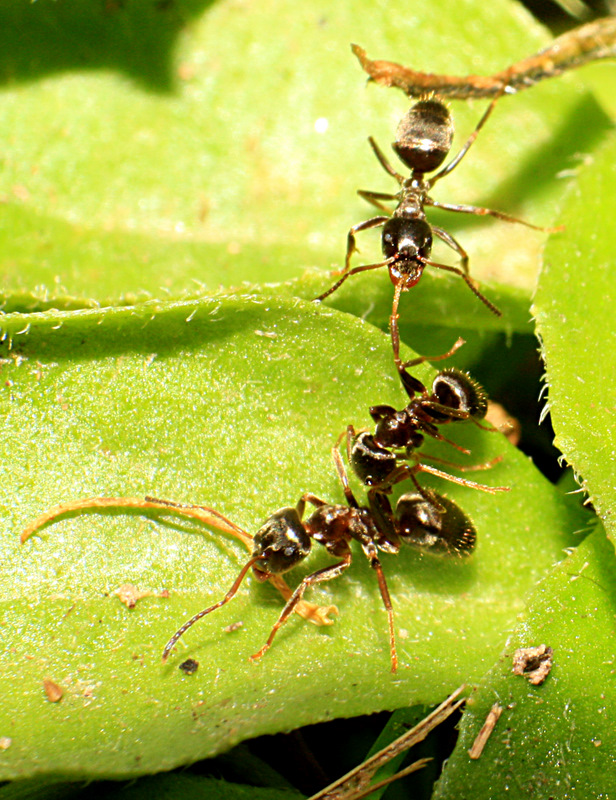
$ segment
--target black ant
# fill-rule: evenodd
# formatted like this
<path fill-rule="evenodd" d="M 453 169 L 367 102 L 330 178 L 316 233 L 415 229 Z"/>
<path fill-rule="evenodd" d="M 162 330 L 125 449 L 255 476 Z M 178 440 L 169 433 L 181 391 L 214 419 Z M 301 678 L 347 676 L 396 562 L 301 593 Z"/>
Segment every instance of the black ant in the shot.
<path fill-rule="evenodd" d="M 468 518 L 453 501 L 419 485 L 415 476 L 419 472 L 426 472 L 458 484 L 490 493 L 510 490 L 506 487 L 491 487 L 453 476 L 421 462 L 415 452 L 423 443 L 424 435 L 449 442 L 438 430 L 437 425 L 460 420 L 471 420 L 480 426 L 488 408 L 487 397 L 482 387 L 467 374 L 453 367 L 437 373 L 431 392 L 405 369 L 401 371 L 402 383 L 411 401 L 401 412 L 385 405 L 371 407 L 370 412 L 377 425 L 374 436 L 364 431 L 356 435 L 353 426 L 347 426 L 348 462 L 365 485 L 369 486 L 367 508 L 359 505 L 350 487 L 340 452 L 341 436 L 332 452 L 348 505 L 332 505 L 310 493 L 304 494 L 295 508 L 287 507 L 273 513 L 254 536 L 252 555 L 223 599 L 198 613 L 179 628 L 163 649 L 164 661 L 181 636 L 201 618 L 224 605 L 235 596 L 250 568 L 259 582 L 291 570 L 309 555 L 313 540 L 323 545 L 330 554 L 343 560 L 306 576 L 288 600 L 266 643 L 251 659 L 256 661 L 269 649 L 278 630 L 287 620 L 309 586 L 337 577 L 351 565 L 350 541 L 357 540 L 376 573 L 383 602 L 388 614 L 392 671 L 398 669 L 391 600 L 377 550 L 397 554 L 401 540 L 435 552 L 464 555 L 474 548 L 476 533 Z M 408 477 L 413 480 L 417 491 L 400 496 L 394 512 L 387 496 L 393 485 Z M 446 359 L 464 343 L 460 338 L 450 351 L 431 360 Z M 306 502 L 317 509 L 307 520 L 303 520 Z M 429 359 L 422 355 L 408 364 L 413 366 Z M 398 461 L 413 459 L 416 464 L 399 466 Z M 403 447 L 404 454 L 395 453 Z"/>
<path fill-rule="evenodd" d="M 401 189 L 395 194 L 359 190 L 357 194 L 386 213 L 353 226 L 348 233 L 345 263 L 341 276 L 332 287 L 315 299 L 320 302 L 337 290 L 351 275 L 386 266 L 395 289 L 390 320 L 390 327 L 395 363 L 399 370 L 404 368 L 399 355 L 398 307 L 401 293 L 418 284 L 426 265 L 459 275 L 492 313 L 501 316 L 499 309 L 483 295 L 469 273 L 469 256 L 452 235 L 438 226 L 428 223 L 424 209 L 428 206 L 456 212 L 491 216 L 510 222 L 518 222 L 536 230 L 551 231 L 556 229 L 540 227 L 495 210 L 468 205 L 440 203 L 432 198 L 429 193 L 437 182 L 450 173 L 458 165 L 469 149 L 492 112 L 507 84 L 503 84 L 501 91 L 492 101 L 458 154 L 442 169 L 430 178 L 424 176 L 440 167 L 451 150 L 454 128 L 448 108 L 436 95 L 425 98 L 413 105 L 399 124 L 392 148 L 401 160 L 411 171 L 410 177 L 406 178 L 394 169 L 372 137 L 368 140 L 379 162 L 385 171 L 399 182 Z M 381 243 L 385 261 L 351 268 L 350 264 L 353 253 L 357 250 L 355 233 L 379 226 L 383 227 Z M 460 256 L 460 266 L 445 265 L 430 260 L 434 233 L 439 238 Z M 398 204 L 393 212 L 382 201 L 394 201 Z"/>
<path fill-rule="evenodd" d="M 264 645 L 250 659 L 259 660 L 270 647 L 278 630 L 283 626 L 310 586 L 339 577 L 352 563 L 351 541 L 358 541 L 376 575 L 383 603 L 388 615 L 391 664 L 391 671 L 396 673 L 398 664 L 395 637 L 393 607 L 378 552 L 398 553 L 402 541 L 436 552 L 462 556 L 471 553 L 475 546 L 476 532 L 471 522 L 454 502 L 429 490 L 400 496 L 394 512 L 385 494 L 370 495 L 368 507 L 360 506 L 351 490 L 339 450 L 333 449 L 334 460 L 348 504 L 331 504 L 310 493 L 303 494 L 296 507 L 282 508 L 269 517 L 255 535 L 252 555 L 223 599 L 196 614 L 179 628 L 163 649 L 164 662 L 180 637 L 201 618 L 230 602 L 250 569 L 259 582 L 292 569 L 309 555 L 313 541 L 323 545 L 330 555 L 340 559 L 337 563 L 317 570 L 304 578 L 290 597 Z M 313 505 L 316 509 L 309 518 L 303 519 L 306 503 Z"/>
<path fill-rule="evenodd" d="M 397 554 L 403 541 L 437 553 L 462 556 L 470 554 L 475 547 L 476 533 L 471 522 L 453 501 L 428 490 L 400 496 L 394 513 L 386 494 L 376 494 L 369 498 L 368 508 L 360 506 L 352 492 L 339 451 L 334 449 L 333 456 L 348 504 L 330 504 L 310 493 L 303 494 L 296 507 L 284 507 L 270 516 L 253 537 L 214 509 L 205 506 L 184 504 L 156 498 L 91 498 L 64 503 L 45 512 L 21 533 L 21 542 L 25 541 L 42 527 L 65 515 L 88 509 L 111 508 L 139 509 L 146 512 L 167 511 L 190 517 L 228 532 L 251 546 L 252 554 L 223 599 L 197 614 L 181 626 L 164 647 L 162 657 L 164 662 L 181 636 L 198 620 L 229 602 L 236 594 L 244 578 L 250 570 L 259 582 L 270 580 L 287 601 L 265 644 L 250 658 L 257 661 L 269 649 L 277 632 L 293 612 L 320 625 L 331 624 L 327 614 L 337 612 L 336 608 L 315 606 L 301 599 L 311 585 L 338 577 L 350 566 L 352 560 L 351 541 L 358 541 L 376 574 L 383 603 L 388 615 L 391 662 L 391 671 L 396 672 L 398 664 L 395 639 L 393 607 L 377 551 Z M 306 576 L 292 593 L 281 576 L 305 559 L 310 553 L 313 541 L 323 545 L 329 554 L 341 560 Z M 306 502 L 316 509 L 308 519 L 303 520 Z"/>
<path fill-rule="evenodd" d="M 438 372 L 433 381 L 431 394 L 422 382 L 403 369 L 400 373 L 403 385 L 410 399 L 406 407 L 400 411 L 389 405 L 377 405 L 370 408 L 369 412 L 376 425 L 374 433 L 367 431 L 356 432 L 351 424 L 346 429 L 346 444 L 348 461 L 356 475 L 369 489 L 369 496 L 379 493 L 390 493 L 394 484 L 410 477 L 420 495 L 426 491 L 419 485 L 415 476 L 420 472 L 425 472 L 458 484 L 490 493 L 508 491 L 508 487 L 491 487 L 451 475 L 424 463 L 416 451 L 423 445 L 426 436 L 446 442 L 462 452 L 470 453 L 441 434 L 439 426 L 468 419 L 483 429 L 493 431 L 497 429 L 480 424 L 487 414 L 488 402 L 484 388 L 468 374 L 456 368 L 449 368 Z M 423 456 L 446 465 L 454 466 L 463 471 L 489 468 L 502 459 L 498 458 L 486 464 L 465 467 L 431 456 Z M 437 359 L 447 358 L 463 341 L 459 340 L 450 351 Z M 427 357 L 420 357 L 410 364 L 421 363 Z M 338 450 L 345 433 L 337 441 Z"/>
<path fill-rule="evenodd" d="M 488 397 L 483 387 L 467 373 L 453 367 L 438 372 L 433 380 L 431 394 L 423 382 L 411 375 L 407 368 L 429 361 L 438 361 L 448 359 L 466 342 L 460 337 L 447 353 L 437 356 L 420 356 L 409 362 L 398 372 L 410 402 L 402 411 L 396 411 L 393 407 L 386 405 L 373 406 L 369 412 L 378 426 L 374 437 L 382 446 L 401 447 L 411 444 L 415 449 L 422 445 L 424 433 L 436 439 L 448 442 L 457 448 L 458 446 L 443 437 L 439 432 L 437 426 L 450 422 L 469 420 L 485 430 L 495 431 L 494 427 L 480 424 L 488 412 Z"/>

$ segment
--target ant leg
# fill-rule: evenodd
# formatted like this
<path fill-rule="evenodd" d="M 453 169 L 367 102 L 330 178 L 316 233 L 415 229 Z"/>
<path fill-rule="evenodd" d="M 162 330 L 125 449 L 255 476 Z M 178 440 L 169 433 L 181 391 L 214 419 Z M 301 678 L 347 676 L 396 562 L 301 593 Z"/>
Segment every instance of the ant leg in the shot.
<path fill-rule="evenodd" d="M 455 409 L 436 401 L 432 401 L 428 399 L 422 403 L 422 408 L 433 411 L 439 412 L 446 415 L 450 421 L 467 420 L 476 425 L 480 429 L 492 433 L 500 431 L 495 426 L 488 422 L 485 424 L 479 419 L 473 416 L 467 411 L 460 409 Z M 404 385 L 404 377 L 402 373 L 401 376 Z M 416 380 L 411 376 L 411 380 Z M 430 433 L 435 438 L 439 438 Z"/>
<path fill-rule="evenodd" d="M 415 474 L 418 470 L 416 464 L 412 466 L 407 463 L 397 467 L 380 483 L 376 484 L 372 484 L 368 492 L 369 500 L 373 500 L 378 497 L 379 501 L 387 495 L 391 493 L 392 487 L 408 478 L 412 480 L 421 494 L 427 497 L 415 478 Z M 417 459 L 416 453 L 409 457 Z"/>
<path fill-rule="evenodd" d="M 355 438 L 356 432 L 353 425 L 347 425 L 346 436 L 346 443 L 347 461 L 351 464 L 351 456 L 353 439 Z"/>
<path fill-rule="evenodd" d="M 429 397 L 429 392 L 423 383 L 409 373 L 408 368 L 416 366 L 427 361 L 430 362 L 444 360 L 452 356 L 459 348 L 465 344 L 465 340 L 459 337 L 447 353 L 436 356 L 420 356 L 407 362 L 403 362 L 399 370 L 399 374 L 403 387 L 410 399 L 414 399 L 415 394 L 421 394 L 425 397 Z"/>
<path fill-rule="evenodd" d="M 484 424 L 479 420 L 471 417 L 471 421 L 479 428 L 482 430 L 493 433 L 497 433 L 500 432 L 499 429 L 489 422 L 486 424 Z"/>
<path fill-rule="evenodd" d="M 400 282 L 395 287 L 392 305 L 392 313 L 390 317 L 390 331 L 394 360 L 404 388 L 411 399 L 418 393 L 429 395 L 425 385 L 408 373 L 407 368 L 416 366 L 427 361 L 440 361 L 448 358 L 456 352 L 459 348 L 465 344 L 465 340 L 459 337 L 447 353 L 436 356 L 420 356 L 407 362 L 402 362 L 400 358 L 400 339 L 398 323 L 399 315 L 398 311 L 400 296 L 404 288 Z"/>
<path fill-rule="evenodd" d="M 467 253 L 452 235 L 443 229 L 433 225 L 431 225 L 433 232 L 452 249 L 460 256 L 461 264 L 461 268 L 465 274 L 469 275 L 469 257 Z"/>
<path fill-rule="evenodd" d="M 458 337 L 458 338 L 452 347 L 446 353 L 434 356 L 420 356 L 403 364 L 404 367 L 413 367 L 425 362 L 429 362 L 445 360 L 451 357 L 459 348 L 463 346 L 466 342 L 462 337 Z"/>
<path fill-rule="evenodd" d="M 486 306 L 493 313 L 497 316 L 502 316 L 502 312 L 481 293 L 474 280 L 461 269 L 453 266 L 440 264 L 432 261 L 427 261 L 426 263 L 431 266 L 451 272 L 462 277 L 471 290 Z"/>
<path fill-rule="evenodd" d="M 397 554 L 400 549 L 400 541 L 396 531 L 396 523 L 393 510 L 388 495 L 382 491 L 377 487 L 370 487 L 367 492 L 369 508 L 376 522 L 376 527 L 380 535 L 373 539 L 374 543 L 379 550 L 389 553 Z"/>
<path fill-rule="evenodd" d="M 345 264 L 342 273 L 347 273 L 350 269 L 350 261 L 353 255 L 357 250 L 355 235 L 358 232 L 383 225 L 389 218 L 389 216 L 379 216 L 370 219 L 351 227 L 347 236 L 347 246 L 345 258 Z M 339 272 L 334 272 L 334 274 L 342 274 Z M 387 211 L 388 209 L 383 209 Z"/>
<path fill-rule="evenodd" d="M 490 469 L 503 461 L 503 455 L 497 456 L 489 461 L 478 464 L 470 465 L 461 465 L 435 456 L 422 453 L 422 458 L 442 465 L 451 467 L 463 472 L 468 472 L 481 471 Z M 463 452 L 470 454 L 470 450 L 463 450 Z"/>
<path fill-rule="evenodd" d="M 424 489 L 419 483 L 415 476 L 418 471 L 419 464 L 418 463 L 413 466 L 406 464 L 396 468 L 390 475 L 388 479 L 388 485 L 390 489 L 396 484 L 401 482 L 406 479 L 410 479 L 413 483 L 417 492 L 426 500 L 430 502 L 434 502 L 440 510 L 444 510 L 442 506 L 436 501 L 429 489 Z M 377 486 L 372 488 L 376 490 Z M 377 490 L 382 491 L 382 489 Z"/>
<path fill-rule="evenodd" d="M 424 472 L 449 481 L 456 484 L 471 488 L 491 494 L 501 492 L 510 491 L 510 487 L 492 487 L 454 476 L 420 462 L 412 466 L 407 464 L 401 466 L 392 471 L 387 481 L 388 486 L 392 486 L 408 478 L 412 480 L 415 485 L 417 490 L 425 497 L 429 499 L 429 494 L 419 484 L 415 476 L 419 472 Z M 383 487 L 378 487 L 378 491 L 383 491 Z"/>
<path fill-rule="evenodd" d="M 436 182 L 450 173 L 460 162 L 466 154 L 474 142 L 482 128 L 490 116 L 497 102 L 506 90 L 507 85 L 504 81 L 500 90 L 491 102 L 477 124 L 475 128 L 461 149 L 451 162 L 429 180 L 428 185 L 430 189 Z"/>
<path fill-rule="evenodd" d="M 432 426 L 433 430 L 425 428 L 423 430 L 424 433 L 437 441 L 442 442 L 452 447 L 458 451 L 466 455 L 470 455 L 471 451 L 469 449 L 465 448 L 444 436 L 437 430 L 435 426 Z M 400 454 L 396 456 L 397 460 L 408 460 L 409 456 Z M 428 458 L 427 454 L 425 457 Z"/>
<path fill-rule="evenodd" d="M 261 649 L 256 653 L 250 656 L 250 660 L 255 661 L 261 658 L 270 647 L 277 632 L 287 620 L 307 589 L 314 584 L 335 578 L 342 574 L 351 564 L 352 555 L 350 551 L 343 556 L 342 561 L 319 570 L 304 578 L 298 586 L 284 608 L 279 618 L 273 627 L 268 639 Z"/>
<path fill-rule="evenodd" d="M 321 507 L 328 504 L 327 502 L 319 498 L 311 493 L 304 493 L 300 499 L 300 503 L 305 504 L 307 501 L 317 508 Z M 299 509 L 299 503 L 298 507 Z"/>
<path fill-rule="evenodd" d="M 358 190 L 357 194 L 365 200 L 381 210 L 386 212 L 391 215 L 390 209 L 381 202 L 382 200 L 397 201 L 398 196 L 387 193 L 380 193 L 362 190 Z"/>
<path fill-rule="evenodd" d="M 391 165 L 386 157 L 377 144 L 373 137 L 369 137 L 368 140 L 379 162 L 385 171 L 397 180 L 399 184 L 403 185 L 405 178 L 397 172 Z"/>
<path fill-rule="evenodd" d="M 224 605 L 234 597 L 248 571 L 263 556 L 255 556 L 248 561 L 241 571 L 230 589 L 222 600 L 206 609 L 201 611 L 194 616 L 181 626 L 166 644 L 162 654 L 162 659 L 165 663 L 170 652 L 182 635 L 199 620 L 208 614 Z"/>
<path fill-rule="evenodd" d="M 359 505 L 353 493 L 349 484 L 348 477 L 342 458 L 340 447 L 341 442 L 346 434 L 347 440 L 347 451 L 350 463 L 350 447 L 351 439 L 355 433 L 353 426 L 349 425 L 346 431 L 339 436 L 335 446 L 332 450 L 332 455 L 337 472 L 340 479 L 347 502 L 353 508 L 359 508 Z"/>
<path fill-rule="evenodd" d="M 399 375 L 403 387 L 410 399 L 413 400 L 416 394 L 420 394 L 425 397 L 429 397 L 429 392 L 425 385 L 418 379 L 413 376 L 407 371 L 407 367 L 415 365 L 416 362 L 422 363 L 424 359 L 423 358 L 408 362 L 402 363 L 399 368 Z"/>
<path fill-rule="evenodd" d="M 368 558 L 371 568 L 375 570 L 380 591 L 384 606 L 388 615 L 389 636 L 390 642 L 391 672 L 393 673 L 397 672 L 398 662 L 395 637 L 394 616 L 390 595 L 386 581 L 374 542 L 366 542 L 362 547 L 367 558 Z"/>
<path fill-rule="evenodd" d="M 506 222 L 521 224 L 532 229 L 544 232 L 551 233 L 559 232 L 564 230 L 564 226 L 549 227 L 536 225 L 506 213 L 491 209 L 469 205 L 440 203 L 435 201 L 430 201 L 425 204 L 444 210 L 482 216 L 491 216 Z M 430 226 L 435 230 L 434 226 Z"/>
<path fill-rule="evenodd" d="M 350 277 L 355 274 L 389 265 L 390 260 L 385 261 L 373 264 L 356 267 L 348 271 L 345 271 L 341 278 L 331 287 L 325 292 L 315 298 L 313 302 L 321 302 L 334 292 Z"/>
<path fill-rule="evenodd" d="M 510 487 L 492 487 L 454 476 L 437 469 L 421 463 L 419 463 L 411 468 L 415 472 L 425 472 L 444 479 L 456 484 L 475 489 L 491 494 L 498 492 L 503 492 L 510 491 Z"/>

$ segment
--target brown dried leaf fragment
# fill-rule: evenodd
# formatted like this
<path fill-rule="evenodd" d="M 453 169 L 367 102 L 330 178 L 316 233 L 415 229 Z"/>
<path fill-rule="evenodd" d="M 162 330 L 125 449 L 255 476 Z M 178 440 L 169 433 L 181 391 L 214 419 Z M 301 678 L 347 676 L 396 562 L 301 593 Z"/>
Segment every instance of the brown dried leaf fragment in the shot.
<path fill-rule="evenodd" d="M 365 50 L 356 44 L 350 46 L 370 80 L 387 87 L 397 87 L 411 97 L 420 97 L 433 92 L 446 99 L 493 98 L 500 93 L 513 94 L 534 85 L 543 80 L 561 75 L 565 71 L 599 60 L 616 57 L 616 17 L 612 16 L 596 20 L 567 32 L 554 40 L 550 45 L 539 52 L 512 65 L 508 68 L 490 76 L 469 75 L 465 76 L 440 75 L 416 71 L 402 65 L 384 60 L 372 60 L 367 57 Z"/>
<path fill-rule="evenodd" d="M 64 692 L 63 688 L 50 679 L 43 679 L 43 689 L 48 701 L 52 703 L 56 703 L 60 701 L 63 696 Z"/>
<path fill-rule="evenodd" d="M 468 753 L 470 758 L 474 760 L 478 759 L 481 755 L 491 734 L 495 728 L 496 724 L 502 713 L 503 709 L 498 703 L 495 703 L 488 714 L 484 723 Z"/>
<path fill-rule="evenodd" d="M 531 684 L 536 685 L 542 684 L 550 673 L 552 666 L 553 649 L 543 644 L 536 647 L 524 648 L 517 649 L 513 655 L 513 668 L 512 670 L 515 675 L 525 676 Z"/>
<path fill-rule="evenodd" d="M 146 590 L 141 590 L 132 584 L 128 583 L 122 585 L 110 594 L 116 596 L 129 608 L 134 608 L 139 600 L 149 596 L 164 597 L 168 597 L 170 593 L 166 590 L 160 593 L 145 589 Z"/>

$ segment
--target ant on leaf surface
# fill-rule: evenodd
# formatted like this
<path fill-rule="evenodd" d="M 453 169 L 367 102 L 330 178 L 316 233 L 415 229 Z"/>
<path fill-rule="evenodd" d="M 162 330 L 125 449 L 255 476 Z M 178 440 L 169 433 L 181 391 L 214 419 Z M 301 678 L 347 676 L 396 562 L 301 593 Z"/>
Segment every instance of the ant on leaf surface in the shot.
<path fill-rule="evenodd" d="M 506 86 L 504 82 L 500 91 L 492 101 L 458 154 L 445 166 L 430 178 L 425 176 L 441 167 L 451 150 L 454 128 L 449 109 L 437 95 L 428 96 L 415 103 L 400 122 L 392 148 L 401 161 L 412 172 L 408 178 L 396 171 L 372 137 L 368 140 L 382 168 L 398 182 L 400 189 L 396 194 L 358 190 L 359 195 L 384 213 L 353 226 L 348 233 L 345 261 L 339 280 L 314 300 L 322 301 L 334 292 L 351 276 L 366 271 L 387 267 L 394 289 L 390 327 L 395 364 L 400 371 L 404 368 L 399 355 L 398 307 L 401 293 L 409 290 L 419 282 L 426 265 L 460 276 L 475 295 L 497 316 L 501 315 L 499 309 L 483 295 L 474 279 L 470 276 L 468 254 L 453 236 L 445 230 L 427 221 L 425 211 L 427 206 L 454 212 L 493 217 L 509 222 L 520 223 L 536 230 L 552 232 L 561 228 L 546 228 L 534 225 L 502 212 L 472 205 L 442 203 L 432 198 L 430 194 L 435 184 L 454 170 L 466 154 L 489 117 Z M 376 227 L 382 227 L 381 243 L 384 261 L 351 268 L 351 259 L 356 249 L 356 233 Z M 446 265 L 430 260 L 434 234 L 460 256 L 460 266 Z M 392 212 L 385 202 L 396 202 L 396 207 Z"/>
<path fill-rule="evenodd" d="M 376 496 L 390 494 L 394 485 L 408 478 L 414 483 L 417 495 L 438 509 L 439 501 L 442 509 L 449 502 L 445 498 L 435 501 L 432 493 L 419 485 L 416 475 L 424 472 L 460 485 L 493 494 L 504 491 L 509 491 L 509 487 L 493 487 L 456 477 L 425 463 L 426 459 L 464 471 L 487 470 L 502 460 L 500 456 L 487 463 L 465 467 L 437 457 L 417 453 L 427 436 L 445 442 L 467 455 L 469 451 L 443 436 L 438 428 L 442 425 L 467 419 L 484 430 L 496 432 L 494 427 L 481 424 L 488 410 L 488 400 L 484 388 L 468 374 L 456 368 L 448 368 L 437 373 L 433 380 L 431 392 L 405 369 L 400 372 L 402 383 L 409 397 L 409 403 L 402 411 L 388 405 L 371 406 L 369 413 L 376 424 L 374 433 L 367 430 L 357 431 L 352 424 L 339 436 L 336 446 L 339 452 L 345 435 L 348 462 L 356 476 L 368 489 L 368 497 L 374 500 Z M 451 350 L 441 356 L 416 358 L 407 365 L 414 366 L 425 361 L 446 359 L 465 342 L 459 338 Z M 384 498 L 379 498 L 382 512 L 391 516 L 391 511 Z"/>
<path fill-rule="evenodd" d="M 194 615 L 177 630 L 164 647 L 162 657 L 165 662 L 181 636 L 200 619 L 228 603 L 237 593 L 245 577 L 250 571 L 260 583 L 269 579 L 280 591 L 286 603 L 265 644 L 249 658 L 254 661 L 261 658 L 270 647 L 278 631 L 294 612 L 320 625 L 331 624 L 327 614 L 337 612 L 335 606 L 321 607 L 305 602 L 302 597 L 310 586 L 339 577 L 352 563 L 351 541 L 357 541 L 376 574 L 382 601 L 388 616 L 391 670 L 396 673 L 398 666 L 393 607 L 378 552 L 398 553 L 403 542 L 439 553 L 462 556 L 470 554 L 475 546 L 476 532 L 472 522 L 453 501 L 429 490 L 401 495 L 394 514 L 386 494 L 377 492 L 368 495 L 368 506 L 360 506 L 349 485 L 347 474 L 338 448 L 334 448 L 333 455 L 336 468 L 344 490 L 346 504 L 331 504 L 310 493 L 304 493 L 295 507 L 285 507 L 273 513 L 253 536 L 215 510 L 205 506 L 182 504 L 155 498 L 92 498 L 65 503 L 51 509 L 32 522 L 21 534 L 22 543 L 43 526 L 64 515 L 88 509 L 119 507 L 147 511 L 164 511 L 192 518 L 236 536 L 251 549 L 251 555 L 222 599 Z M 292 592 L 281 576 L 303 561 L 310 553 L 313 542 L 320 543 L 337 562 L 306 575 Z M 304 520 L 306 503 L 314 507 L 312 514 Z"/>
<path fill-rule="evenodd" d="M 226 604 L 234 597 L 250 569 L 259 582 L 294 568 L 309 555 L 313 541 L 323 546 L 329 554 L 339 560 L 304 577 L 288 600 L 264 645 L 249 658 L 259 660 L 271 646 L 278 630 L 284 625 L 308 588 L 316 584 L 334 579 L 348 569 L 352 562 L 351 541 L 357 541 L 376 574 L 382 601 L 388 616 L 391 671 L 396 672 L 398 667 L 393 606 L 378 552 L 398 553 L 402 542 L 449 555 L 468 555 L 475 548 L 476 532 L 471 522 L 454 502 L 431 491 L 401 495 L 394 514 L 386 494 L 376 493 L 369 495 L 368 506 L 360 506 L 349 485 L 347 474 L 338 448 L 334 448 L 333 455 L 336 468 L 344 490 L 346 504 L 331 504 L 310 493 L 304 493 L 295 507 L 284 507 L 270 516 L 255 535 L 252 554 L 225 596 L 215 604 L 197 613 L 177 630 L 163 649 L 163 661 L 167 658 L 180 637 L 200 619 Z M 306 503 L 315 507 L 313 513 L 304 520 Z"/>

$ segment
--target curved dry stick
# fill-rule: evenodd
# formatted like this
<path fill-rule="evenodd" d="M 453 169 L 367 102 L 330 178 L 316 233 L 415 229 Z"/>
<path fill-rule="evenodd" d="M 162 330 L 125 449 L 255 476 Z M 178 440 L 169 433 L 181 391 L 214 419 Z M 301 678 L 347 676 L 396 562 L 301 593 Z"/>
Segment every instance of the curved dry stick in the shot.
<path fill-rule="evenodd" d="M 82 511 L 110 508 L 116 508 L 146 512 L 157 511 L 193 519 L 203 524 L 216 528 L 237 538 L 252 552 L 253 537 L 219 512 L 206 506 L 179 504 L 151 497 L 142 498 L 124 497 L 94 497 L 62 503 L 47 510 L 27 526 L 19 536 L 22 544 L 43 527 L 54 522 L 68 514 L 76 514 Z M 320 606 L 301 600 L 294 609 L 299 616 L 319 626 L 331 625 L 335 621 L 329 618 L 330 614 L 339 614 L 336 606 Z M 280 593 L 287 602 L 294 592 L 280 575 L 270 577 L 270 582 Z"/>
<path fill-rule="evenodd" d="M 422 759 L 385 780 L 376 784 L 369 784 L 376 771 L 400 754 L 405 752 L 416 744 L 424 740 L 433 729 L 443 722 L 463 704 L 465 699 L 458 699 L 466 687 L 463 685 L 455 691 L 439 706 L 413 728 L 372 756 L 359 766 L 309 798 L 309 800 L 358 800 L 366 796 L 376 789 L 424 766 L 428 759 Z"/>
<path fill-rule="evenodd" d="M 516 63 L 507 69 L 490 76 L 469 75 L 465 76 L 440 75 L 416 71 L 399 64 L 383 60 L 370 60 L 361 46 L 353 44 L 351 48 L 372 81 L 384 86 L 400 88 L 410 97 L 418 97 L 433 92 L 448 99 L 493 98 L 500 92 L 510 95 L 532 86 L 545 79 L 558 76 L 566 71 L 597 60 L 616 57 L 616 17 L 606 17 L 578 27 L 558 37 L 547 47 L 539 52 Z"/>
<path fill-rule="evenodd" d="M 124 508 L 142 511 L 155 510 L 161 511 L 195 519 L 229 533 L 242 541 L 248 549 L 252 550 L 252 537 L 221 514 L 204 506 L 193 506 L 174 504 L 151 497 L 142 498 L 124 497 L 94 497 L 63 503 L 53 507 L 42 514 L 31 523 L 21 532 L 20 539 L 22 544 L 32 535 L 45 526 L 55 521 L 62 516 L 88 510 L 94 510 L 106 508 Z"/>

